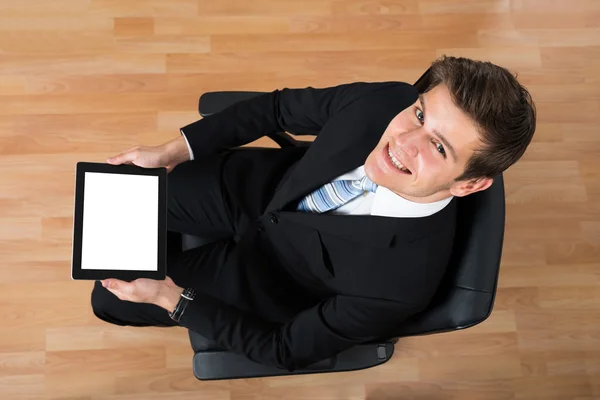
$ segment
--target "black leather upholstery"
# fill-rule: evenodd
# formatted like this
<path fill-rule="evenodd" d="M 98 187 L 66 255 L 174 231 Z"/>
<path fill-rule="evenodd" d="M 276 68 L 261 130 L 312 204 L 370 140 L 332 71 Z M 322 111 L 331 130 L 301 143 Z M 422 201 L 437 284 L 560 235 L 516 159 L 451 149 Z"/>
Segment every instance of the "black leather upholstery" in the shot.
<path fill-rule="evenodd" d="M 221 92 L 209 92 L 205 93 L 200 97 L 198 109 L 201 116 L 205 117 L 224 109 L 238 102 L 247 100 L 265 93 L 263 92 L 259 92 L 247 91 L 243 92 L 227 91 Z M 310 145 L 310 141 L 305 141 L 297 140 L 285 132 L 274 132 L 267 135 L 270 138 L 278 145 L 282 148 L 294 146 L 306 146 Z"/>
<path fill-rule="evenodd" d="M 218 112 L 236 103 L 248 100 L 254 97 L 264 94 L 264 92 L 252 91 L 221 91 L 219 92 L 209 92 L 205 93 L 200 97 L 198 107 L 199 113 L 203 116 L 207 116 Z"/>
<path fill-rule="evenodd" d="M 196 333 L 190 332 L 190 338 L 194 353 L 194 375 L 203 380 L 244 378 L 266 376 L 347 371 L 368 368 L 384 363 L 390 359 L 393 353 L 394 344 L 399 337 L 438 333 L 467 328 L 482 322 L 490 316 L 493 307 L 502 252 L 505 222 L 505 197 L 503 176 L 499 175 L 488 190 L 458 199 L 458 226 L 455 249 L 446 275 L 431 305 L 420 314 L 413 317 L 400 327 L 393 337 L 355 347 L 302 370 L 291 372 L 268 366 L 260 365 L 241 356 L 227 351 Z M 214 92 L 201 95 L 198 111 L 205 117 L 239 101 L 243 101 L 261 94 L 260 92 Z M 182 242 L 185 249 L 206 243 L 211 238 L 196 238 L 183 234 Z M 277 133 L 274 139 L 281 147 L 307 144 L 286 140 L 286 133 Z M 428 71 L 414 84 L 422 93 L 427 87 L 429 80 Z"/>
<path fill-rule="evenodd" d="M 238 354 L 224 351 L 216 351 L 212 350 L 200 351 L 195 354 L 193 368 L 194 374 L 198 379 L 207 380 L 250 378 L 269 376 L 293 375 L 302 374 L 351 371 L 373 367 L 387 362 L 394 353 L 394 344 L 390 341 L 381 343 L 358 345 L 334 357 L 322 360 L 301 370 L 291 372 L 266 365 L 256 363 Z"/>

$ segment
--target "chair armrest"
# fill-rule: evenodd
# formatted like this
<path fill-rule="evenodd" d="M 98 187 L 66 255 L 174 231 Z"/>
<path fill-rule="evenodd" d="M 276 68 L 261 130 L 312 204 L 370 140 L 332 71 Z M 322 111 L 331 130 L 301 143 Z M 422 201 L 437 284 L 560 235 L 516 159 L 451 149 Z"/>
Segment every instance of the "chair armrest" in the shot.
<path fill-rule="evenodd" d="M 351 371 L 369 368 L 385 363 L 391 358 L 394 352 L 394 343 L 389 341 L 373 344 L 366 344 L 356 346 L 340 353 L 337 356 L 320 361 L 308 367 L 291 372 L 276 367 L 259 364 L 239 354 L 226 351 L 210 350 L 196 352 L 193 359 L 193 369 L 195 377 L 200 380 L 212 380 L 246 378 L 256 378 L 260 377 L 338 372 Z"/>
<path fill-rule="evenodd" d="M 265 92 L 245 91 L 219 91 L 217 92 L 207 92 L 201 95 L 199 102 L 199 112 L 201 116 L 205 117 L 223 110 L 232 105 L 239 102 L 251 99 L 260 95 L 265 94 Z"/>
<path fill-rule="evenodd" d="M 202 117 L 206 117 L 219 112 L 238 102 L 245 101 L 261 95 L 266 94 L 266 92 L 246 91 L 220 91 L 216 92 L 207 92 L 201 95 L 198 106 L 199 112 Z M 291 136 L 284 132 L 272 132 L 267 135 L 282 148 L 290 147 L 309 146 L 311 142 L 305 141 L 300 141 L 295 139 Z"/>

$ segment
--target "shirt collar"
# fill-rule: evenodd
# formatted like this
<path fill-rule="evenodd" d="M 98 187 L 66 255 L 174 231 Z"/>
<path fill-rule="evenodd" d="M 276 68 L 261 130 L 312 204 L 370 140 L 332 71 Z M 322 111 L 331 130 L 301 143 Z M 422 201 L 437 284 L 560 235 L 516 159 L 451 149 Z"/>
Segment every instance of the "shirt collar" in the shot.
<path fill-rule="evenodd" d="M 408 218 L 413 217 L 425 217 L 434 214 L 438 212 L 448 205 L 453 198 L 453 196 L 431 203 L 419 203 L 406 199 L 390 190 L 382 186 L 378 186 L 373 203 L 371 211 L 371 215 Z"/>

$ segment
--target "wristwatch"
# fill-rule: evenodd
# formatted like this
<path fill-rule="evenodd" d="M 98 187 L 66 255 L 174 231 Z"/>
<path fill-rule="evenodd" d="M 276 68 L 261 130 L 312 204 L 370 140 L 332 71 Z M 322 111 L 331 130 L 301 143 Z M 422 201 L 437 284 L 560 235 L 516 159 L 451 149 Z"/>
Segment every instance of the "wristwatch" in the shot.
<path fill-rule="evenodd" d="M 178 323 L 181 318 L 190 301 L 194 299 L 196 292 L 193 288 L 188 288 L 183 291 L 179 300 L 173 312 L 169 313 L 169 317 Z"/>

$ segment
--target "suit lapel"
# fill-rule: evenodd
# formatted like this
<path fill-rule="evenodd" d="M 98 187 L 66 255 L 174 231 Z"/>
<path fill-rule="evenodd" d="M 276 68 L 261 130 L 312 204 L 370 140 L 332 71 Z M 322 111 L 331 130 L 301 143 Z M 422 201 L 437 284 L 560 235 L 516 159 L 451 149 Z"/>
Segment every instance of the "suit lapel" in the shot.
<path fill-rule="evenodd" d="M 348 131 L 348 135 L 328 135 L 318 136 L 303 156 L 298 162 L 286 180 L 277 189 L 267 209 L 272 211 L 284 209 L 289 203 L 294 202 L 333 179 L 354 169 L 364 164 L 368 155 L 377 144 L 387 126 L 387 122 L 379 124 L 371 130 L 372 134 L 364 134 L 362 130 L 358 130 L 353 133 Z"/>
<path fill-rule="evenodd" d="M 410 91 L 403 87 L 397 93 L 366 102 L 359 107 L 360 113 L 354 110 L 347 113 L 338 121 L 333 121 L 318 136 L 285 180 L 279 185 L 267 208 L 267 212 L 285 212 L 286 216 L 302 224 L 309 225 L 322 232 L 328 232 L 363 242 L 368 242 L 375 245 L 389 246 L 397 235 L 399 229 L 406 219 L 369 216 L 313 215 L 295 212 L 291 207 L 304 196 L 335 178 L 364 164 L 368 155 L 375 148 L 390 122 L 397 114 L 416 100 L 417 96 L 416 90 Z"/>
<path fill-rule="evenodd" d="M 390 122 L 396 115 L 410 105 L 417 99 L 418 93 L 415 88 L 409 85 L 399 85 L 395 87 L 391 87 L 383 94 L 366 98 L 362 101 L 358 101 L 339 115 L 330 120 L 288 176 L 276 189 L 273 197 L 267 207 L 268 211 L 282 210 L 286 206 L 335 178 L 364 164 L 367 157 L 378 143 Z"/>
<path fill-rule="evenodd" d="M 306 225 L 323 232 L 342 235 L 351 240 L 366 241 L 374 245 L 386 247 L 390 245 L 397 227 L 397 220 L 383 217 L 361 216 L 344 216 L 328 214 L 319 215 L 296 212 L 289 207 L 286 211 L 286 206 L 293 205 L 304 196 L 313 191 L 337 177 L 363 165 L 368 155 L 377 144 L 384 130 L 373 135 L 358 135 L 350 137 L 342 143 L 326 143 L 327 136 L 318 137 L 302 158 L 296 165 L 294 170 L 276 192 L 267 210 L 272 211 L 279 211 L 284 210 L 285 217 L 295 223 Z M 331 148 L 337 148 L 335 152 L 331 155 Z"/>

